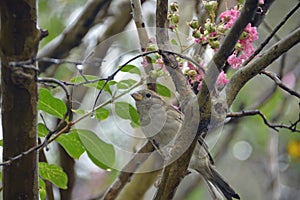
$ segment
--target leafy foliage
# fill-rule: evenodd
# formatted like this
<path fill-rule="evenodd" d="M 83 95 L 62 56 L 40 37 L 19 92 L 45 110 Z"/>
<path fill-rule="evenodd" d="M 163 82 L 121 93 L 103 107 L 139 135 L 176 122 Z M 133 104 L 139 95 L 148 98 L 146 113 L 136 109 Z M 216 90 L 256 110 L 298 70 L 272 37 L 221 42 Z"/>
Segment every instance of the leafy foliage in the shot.
<path fill-rule="evenodd" d="M 139 68 L 133 65 L 128 65 L 124 66 L 121 70 L 123 72 L 128 72 L 129 73 L 141 75 L 141 72 Z"/>
<path fill-rule="evenodd" d="M 45 137 L 48 133 L 48 131 L 45 125 L 41 123 L 38 123 L 38 127 L 37 125 L 38 131 L 38 136 L 41 137 Z"/>
<path fill-rule="evenodd" d="M 39 96 L 38 109 L 50 114 L 60 119 L 62 119 L 67 110 L 65 103 L 61 100 L 57 98 L 53 97 L 53 96 L 50 92 L 50 91 L 44 88 L 40 88 L 39 92 Z"/>
<path fill-rule="evenodd" d="M 83 154 L 85 150 L 81 143 L 76 130 L 72 130 L 70 133 L 59 136 L 56 140 L 59 144 L 61 144 L 66 151 L 71 157 L 75 159 L 79 159 L 79 157 Z"/>
<path fill-rule="evenodd" d="M 75 84 L 80 84 L 89 87 L 99 89 L 99 90 L 103 88 L 104 90 L 112 95 L 112 92 L 110 88 L 111 85 L 117 84 L 117 82 L 113 80 L 107 82 L 107 84 L 105 80 L 99 80 L 99 77 L 91 75 L 86 75 L 82 76 L 77 76 L 72 78 L 71 81 L 71 82 Z"/>
<path fill-rule="evenodd" d="M 102 121 L 108 118 L 110 114 L 109 110 L 105 108 L 102 107 L 102 108 L 97 109 L 95 112 L 95 117 L 100 120 Z"/>
<path fill-rule="evenodd" d="M 66 174 L 61 167 L 58 166 L 53 164 L 49 164 L 44 162 L 40 162 L 39 165 L 39 173 L 42 178 L 51 182 L 61 189 L 67 189 L 67 186 L 68 178 Z"/>
<path fill-rule="evenodd" d="M 40 199 L 42 200 L 46 199 L 46 185 L 44 181 L 40 178 L 39 179 L 39 189 Z"/>
<path fill-rule="evenodd" d="M 82 84 L 88 87 L 96 88 L 99 89 L 103 86 L 105 81 L 103 80 L 99 80 L 99 77 L 91 75 L 84 75 L 84 77 L 82 76 L 77 76 L 72 78 L 71 81 L 73 83 L 78 84 Z"/>
<path fill-rule="evenodd" d="M 134 85 L 137 81 L 132 79 L 128 79 L 126 80 L 122 80 L 117 83 L 117 88 L 120 89 L 127 89 Z"/>
<path fill-rule="evenodd" d="M 170 99 L 171 95 L 171 91 L 165 86 L 161 84 L 157 83 L 157 93 L 162 96 L 167 97 L 169 97 Z"/>
<path fill-rule="evenodd" d="M 130 120 L 131 122 L 131 126 L 134 127 L 139 127 L 140 122 L 139 121 L 139 115 L 136 109 L 130 104 L 126 102 L 116 102 L 115 105 L 115 111 L 118 116 L 123 119 Z"/>
<path fill-rule="evenodd" d="M 115 158 L 115 152 L 113 146 L 103 141 L 93 132 L 88 130 L 77 129 L 72 131 L 77 132 L 77 133 L 81 142 L 88 154 L 90 158 L 95 164 L 101 168 L 105 169 L 112 168 L 110 167 L 114 164 Z"/>

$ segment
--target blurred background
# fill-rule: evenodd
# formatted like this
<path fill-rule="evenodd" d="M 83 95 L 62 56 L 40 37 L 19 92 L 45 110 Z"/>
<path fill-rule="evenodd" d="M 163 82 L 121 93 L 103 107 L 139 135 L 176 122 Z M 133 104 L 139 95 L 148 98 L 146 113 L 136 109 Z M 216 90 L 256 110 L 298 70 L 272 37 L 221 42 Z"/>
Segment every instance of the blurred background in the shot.
<path fill-rule="evenodd" d="M 38 23 L 41 28 L 49 30 L 49 35 L 41 41 L 39 56 L 65 59 L 79 62 L 87 61 L 82 73 L 103 77 L 107 77 L 119 66 L 137 54 L 140 48 L 135 25 L 132 19 L 130 4 L 129 0 L 104 1 L 97 11 L 89 11 L 88 6 L 98 1 L 72 0 L 38 0 Z M 300 134 L 283 129 L 278 132 L 268 128 L 259 116 L 252 116 L 230 121 L 208 138 L 208 144 L 214 158 L 218 170 L 236 190 L 242 199 L 299 199 L 300 193 Z M 298 119 L 299 113 L 299 99 L 288 94 L 277 87 L 272 80 L 263 75 L 258 75 L 243 88 L 230 110 L 235 111 L 258 109 L 264 113 L 270 122 L 280 124 L 287 124 Z M 80 159 L 75 161 L 69 157 L 63 149 L 56 144 L 50 144 L 47 152 L 48 162 L 62 165 L 67 172 L 71 174 L 68 180 L 73 182 L 73 189 L 65 193 L 71 194 L 61 198 L 78 200 L 99 199 L 107 188 L 118 175 L 118 171 L 114 169 L 108 170 L 101 169 L 92 163 L 86 155 L 82 155 Z M 114 105 L 108 105 L 111 114 L 108 119 L 101 121 L 91 118 L 82 121 L 74 127 L 93 130 L 103 140 L 114 145 L 116 152 L 116 169 L 120 169 L 145 141 L 140 131 L 130 126 L 130 121 L 122 119 L 115 115 Z M 300 45 L 297 45 L 283 56 L 275 61 L 268 69 L 281 75 L 281 80 L 292 89 L 299 91 L 300 56 L 299 58 Z M 263 41 L 283 18 L 299 1 L 295 0 L 288 1 L 274 1 L 258 29 L 260 39 L 255 42 L 255 48 Z M 180 185 L 174 199 L 196 200 L 201 199 L 210 199 L 206 186 L 202 183 L 201 178 L 197 173 L 193 172 L 187 176 Z M 43 71 L 40 76 L 53 77 L 62 80 L 68 81 L 73 77 L 78 75 L 78 69 L 68 64 L 55 65 L 48 63 L 41 63 L 39 68 Z M 190 35 L 190 30 L 185 22 L 198 18 L 197 7 L 197 0 L 179 1 L 180 18 L 179 31 L 184 35 Z M 98 91 L 84 87 L 77 87 L 72 91 L 74 109 L 91 109 Z M 288 34 L 300 25 L 300 11 L 292 16 L 271 41 L 267 48 Z M 156 0 L 145 0 L 142 6 L 146 27 L 155 27 Z M 94 16 L 84 24 L 78 24 L 81 14 L 90 12 L 97 12 Z M 144 197 L 140 195 L 138 199 L 151 199 L 156 188 L 152 186 L 146 193 Z M 223 0 L 220 11 L 235 5 L 235 1 Z M 162 78 L 160 82 L 174 90 L 169 78 Z M 125 95 L 122 100 L 135 105 L 129 95 Z M 55 188 L 55 199 L 59 199 L 63 192 Z M 65 95 L 57 88 L 54 95 L 61 98 Z M 141 68 L 142 58 L 131 63 Z M 129 74 L 119 74 L 115 79 L 120 80 Z M 103 95 L 98 104 L 110 98 Z M 149 36 L 154 36 L 154 29 L 149 29 Z M 228 71 L 229 78 L 234 71 Z M 137 192 L 138 186 L 130 192 Z M 125 199 L 136 199 L 133 197 Z"/>

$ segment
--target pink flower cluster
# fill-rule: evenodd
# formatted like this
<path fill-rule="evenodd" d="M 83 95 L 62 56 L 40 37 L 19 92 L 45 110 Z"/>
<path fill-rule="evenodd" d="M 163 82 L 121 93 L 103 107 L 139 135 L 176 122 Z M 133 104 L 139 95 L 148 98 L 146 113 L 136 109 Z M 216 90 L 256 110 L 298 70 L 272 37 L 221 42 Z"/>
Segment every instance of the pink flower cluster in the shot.
<path fill-rule="evenodd" d="M 246 26 L 243 35 L 238 41 L 236 48 L 234 52 L 227 60 L 227 61 L 232 67 L 233 68 L 239 68 L 245 60 L 246 60 L 253 54 L 254 50 L 253 46 L 252 45 L 253 42 L 258 39 L 258 34 L 256 28 L 257 27 L 252 27 L 250 23 Z M 223 12 L 220 16 L 221 21 L 224 23 L 224 28 L 231 28 L 241 12 L 238 9 L 234 8 Z"/>
<path fill-rule="evenodd" d="M 216 82 L 216 86 L 218 87 L 222 87 L 226 85 L 229 81 L 226 76 L 226 74 L 223 70 L 219 75 Z"/>
<path fill-rule="evenodd" d="M 220 17 L 221 21 L 225 23 L 224 28 L 226 29 L 231 28 L 240 14 L 240 11 L 238 9 L 232 8 L 234 9 L 227 10 L 220 14 L 219 19 Z"/>

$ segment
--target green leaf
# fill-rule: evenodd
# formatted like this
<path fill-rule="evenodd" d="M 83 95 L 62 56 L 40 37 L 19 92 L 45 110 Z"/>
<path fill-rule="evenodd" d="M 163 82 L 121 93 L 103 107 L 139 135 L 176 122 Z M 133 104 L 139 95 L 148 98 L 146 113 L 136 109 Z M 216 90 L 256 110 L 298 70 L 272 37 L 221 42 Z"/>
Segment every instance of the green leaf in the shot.
<path fill-rule="evenodd" d="M 72 83 L 79 84 L 86 82 L 85 78 L 89 81 L 97 80 L 99 79 L 99 77 L 91 75 L 84 75 L 84 77 L 82 76 L 77 76 L 72 78 L 71 81 Z M 88 83 L 84 84 L 85 86 L 90 87 L 97 88 L 98 86 L 98 84 L 104 84 L 105 81 L 103 80 L 99 80 L 100 81 L 96 81 L 92 83 Z"/>
<path fill-rule="evenodd" d="M 39 92 L 39 96 L 38 109 L 48 113 L 52 115 L 61 119 L 62 119 L 67 110 L 65 103 L 61 100 L 57 98 L 53 97 L 49 90 L 48 90 L 44 88 L 40 88 Z"/>
<path fill-rule="evenodd" d="M 109 110 L 105 108 L 102 107 L 102 108 L 97 109 L 95 112 L 95 117 L 100 120 L 102 121 L 108 118 L 110 114 Z"/>
<path fill-rule="evenodd" d="M 40 198 L 41 200 L 45 200 L 46 198 L 46 185 L 44 181 L 40 178 L 39 179 L 39 192 Z"/>
<path fill-rule="evenodd" d="M 121 81 L 117 83 L 117 88 L 120 89 L 127 89 L 129 88 L 137 82 L 137 81 L 132 79 L 128 79 L 126 80 L 121 80 Z"/>
<path fill-rule="evenodd" d="M 112 80 L 108 82 L 104 89 L 106 91 L 109 93 L 110 93 L 111 96 L 112 94 L 110 87 L 112 85 L 118 84 L 117 83 L 117 82 L 113 80 Z"/>
<path fill-rule="evenodd" d="M 91 83 L 87 83 L 83 85 L 89 87 L 94 88 L 99 89 L 99 90 L 103 88 L 104 84 L 106 83 L 106 84 L 104 88 L 104 91 L 109 92 L 111 95 L 112 93 L 110 89 L 110 86 L 117 83 L 115 82 L 117 81 L 110 80 L 112 81 L 107 82 L 107 84 L 105 80 L 101 80 Z M 99 77 L 91 75 L 84 75 L 84 77 L 82 76 L 73 77 L 71 80 L 71 82 L 77 84 L 84 83 L 86 82 L 85 78 L 89 81 L 98 80 L 99 78 Z"/>
<path fill-rule="evenodd" d="M 59 144 L 61 144 L 66 151 L 71 157 L 75 159 L 79 159 L 79 157 L 83 154 L 85 150 L 80 140 L 76 131 L 71 131 L 70 133 L 59 136 L 56 140 Z"/>
<path fill-rule="evenodd" d="M 77 132 L 80 140 L 82 143 L 91 159 L 96 165 L 105 169 L 112 168 L 110 167 L 114 164 L 115 158 L 115 152 L 113 146 L 102 141 L 94 132 L 88 130 L 76 129 Z"/>
<path fill-rule="evenodd" d="M 66 174 L 60 166 L 43 162 L 39 162 L 39 173 L 42 178 L 51 182 L 61 189 L 67 189 L 67 186 L 68 178 Z"/>
<path fill-rule="evenodd" d="M 141 75 L 140 69 L 137 67 L 133 65 L 124 65 L 126 66 L 122 67 L 121 71 L 124 72 L 128 72 L 129 73 Z"/>
<path fill-rule="evenodd" d="M 3 140 L 1 138 L 0 142 L 0 146 L 3 146 Z"/>
<path fill-rule="evenodd" d="M 175 39 L 171 39 L 171 44 L 178 46 L 178 44 L 176 40 Z"/>
<path fill-rule="evenodd" d="M 165 86 L 158 83 L 157 84 L 157 93 L 162 96 L 167 97 L 169 97 L 170 99 L 171 95 L 171 91 Z"/>
<path fill-rule="evenodd" d="M 91 161 L 100 168 L 102 169 L 106 169 L 105 170 L 112 168 L 108 166 L 94 157 L 91 153 L 87 152 L 87 154 Z"/>
<path fill-rule="evenodd" d="M 124 102 L 116 102 L 115 105 L 115 111 L 116 113 L 120 118 L 130 120 L 131 122 L 132 127 L 139 127 L 139 115 L 137 111 L 131 104 Z"/>
<path fill-rule="evenodd" d="M 37 125 L 38 131 L 38 136 L 41 137 L 45 137 L 48 133 L 48 131 L 45 125 L 41 123 L 38 123 L 38 127 Z"/>
<path fill-rule="evenodd" d="M 73 112 L 80 115 L 84 115 L 85 114 L 85 110 L 81 109 L 72 109 L 72 113 Z"/>

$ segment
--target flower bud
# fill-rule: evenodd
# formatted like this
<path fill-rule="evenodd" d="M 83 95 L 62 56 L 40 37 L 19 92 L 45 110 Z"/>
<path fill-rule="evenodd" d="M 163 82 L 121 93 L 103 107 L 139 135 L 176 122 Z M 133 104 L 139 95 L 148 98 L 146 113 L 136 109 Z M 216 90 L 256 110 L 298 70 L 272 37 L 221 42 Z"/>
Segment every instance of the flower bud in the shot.
<path fill-rule="evenodd" d="M 158 75 L 156 70 L 152 70 L 151 72 L 150 70 L 150 77 L 153 78 L 158 78 Z"/>
<path fill-rule="evenodd" d="M 195 76 L 197 74 L 196 70 L 190 70 L 187 72 L 187 76 L 188 75 L 191 77 Z"/>
<path fill-rule="evenodd" d="M 200 30 L 197 29 L 193 31 L 192 36 L 195 38 L 201 38 L 202 35 L 201 34 Z"/>
<path fill-rule="evenodd" d="M 147 49 L 149 51 L 153 51 L 157 49 L 155 44 L 150 44 Z"/>
<path fill-rule="evenodd" d="M 177 14 L 173 14 L 170 21 L 175 24 L 177 24 L 179 21 L 179 15 Z"/>
<path fill-rule="evenodd" d="M 225 29 L 223 24 L 219 24 L 217 27 L 217 30 L 218 32 L 223 34 L 224 32 L 225 34 L 226 29 Z"/>
<path fill-rule="evenodd" d="M 178 3 L 176 2 L 172 2 L 170 5 L 170 10 L 173 12 L 177 12 L 178 10 Z"/>
<path fill-rule="evenodd" d="M 207 21 L 204 25 L 206 31 L 207 29 L 208 33 L 211 33 L 215 31 L 215 27 L 214 26 L 211 22 L 212 21 L 208 20 Z"/>
<path fill-rule="evenodd" d="M 204 8 L 209 12 L 212 12 L 217 9 L 218 4 L 217 1 L 212 1 L 206 2 L 208 1 L 203 1 Z"/>
<path fill-rule="evenodd" d="M 197 20 L 193 19 L 192 21 L 188 22 L 188 25 L 193 29 L 198 29 L 199 27 L 199 22 Z"/>
<path fill-rule="evenodd" d="M 248 33 L 244 31 L 243 30 L 242 34 L 241 34 L 239 39 L 246 39 L 248 37 Z"/>
<path fill-rule="evenodd" d="M 237 42 L 235 45 L 235 49 L 238 50 L 243 50 L 243 45 L 241 43 Z"/>
<path fill-rule="evenodd" d="M 214 49 L 219 48 L 220 44 L 221 43 L 217 40 L 209 40 L 209 44 L 213 50 Z"/>

